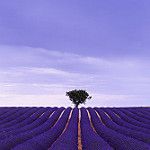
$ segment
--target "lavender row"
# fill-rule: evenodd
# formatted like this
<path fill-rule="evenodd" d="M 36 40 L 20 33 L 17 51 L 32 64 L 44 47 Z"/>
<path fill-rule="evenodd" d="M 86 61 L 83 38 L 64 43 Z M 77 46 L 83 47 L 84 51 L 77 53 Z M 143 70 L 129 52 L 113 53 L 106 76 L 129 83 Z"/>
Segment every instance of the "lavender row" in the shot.
<path fill-rule="evenodd" d="M 150 135 L 148 134 L 143 133 L 141 132 L 126 128 L 117 124 L 110 119 L 104 112 L 103 110 L 99 108 L 95 108 L 95 109 L 98 113 L 100 115 L 101 119 L 106 126 L 111 129 L 116 131 L 117 132 L 118 132 L 127 136 L 129 136 L 136 139 L 144 142 L 148 144 L 150 144 Z"/>
<path fill-rule="evenodd" d="M 0 116 L 13 109 L 11 108 L 5 107 L 7 108 L 1 108 L 0 112 Z"/>
<path fill-rule="evenodd" d="M 143 109 L 150 113 L 150 107 L 143 107 L 145 108 L 141 108 Z"/>
<path fill-rule="evenodd" d="M 7 122 L 4 124 L 0 125 L 0 129 L 8 127 L 13 126 L 16 124 L 21 122 L 27 118 L 31 115 L 36 111 L 37 111 L 37 108 L 32 108 L 26 111 L 24 112 L 26 113 L 22 112 L 21 112 L 17 115 L 15 115 L 15 118 L 11 121 Z M 24 114 L 20 114 L 20 113 L 24 113 Z"/>
<path fill-rule="evenodd" d="M 144 107 L 127 107 L 128 110 L 128 108 L 131 109 L 138 110 L 145 111 L 149 113 L 150 112 L 150 108 Z"/>
<path fill-rule="evenodd" d="M 132 138 L 124 135 L 113 130 L 107 127 L 102 123 L 94 110 L 95 109 L 89 108 L 88 107 L 89 113 L 90 111 L 92 123 L 97 133 L 109 143 L 114 149 L 119 150 L 149 150 L 150 148 L 150 146 L 147 144 L 138 140 Z"/>
<path fill-rule="evenodd" d="M 54 127 L 43 133 L 38 136 L 35 137 L 30 140 L 28 140 L 28 141 L 21 144 L 12 149 L 13 150 L 21 150 L 19 149 L 24 150 L 47 150 L 57 139 L 61 134 L 64 129 L 66 124 L 68 120 L 69 115 L 71 110 L 70 106 L 69 108 L 65 109 L 65 110 L 62 116 L 58 121 Z"/>
<path fill-rule="evenodd" d="M 50 108 L 43 114 L 45 115 L 43 115 L 39 118 L 33 122 L 25 126 L 18 128 L 20 129 L 13 130 L 6 132 L 0 134 L 0 138 L 1 140 L 6 138 L 6 136 L 8 140 L 10 136 L 14 136 L 14 137 L 18 138 L 17 136 L 21 135 L 19 136 L 23 135 L 23 133 L 27 134 L 25 133 L 29 132 L 29 135 L 31 131 L 35 130 L 42 125 L 44 125 L 44 124 L 48 119 L 51 114 L 52 114 L 55 109 L 56 108 Z M 55 114 L 56 118 L 56 120 L 63 109 L 62 107 L 58 112 L 58 113 Z M 29 120 L 32 121 L 32 119 Z"/>
<path fill-rule="evenodd" d="M 85 108 L 81 108 L 81 133 L 82 145 L 82 149 L 85 150 L 100 150 L 98 149 L 103 150 L 113 150 L 113 148 L 111 148 L 109 144 L 94 131 L 91 126 L 87 112 Z"/>
<path fill-rule="evenodd" d="M 0 121 L 1 121 L 6 118 L 13 115 L 13 114 L 22 109 L 25 109 L 23 108 L 17 108 L 17 107 L 7 112 L 0 116 Z"/>
<path fill-rule="evenodd" d="M 1 121 L 7 117 L 11 116 L 12 114 L 16 113 L 18 111 L 23 109 L 28 109 L 32 107 L 7 107 L 6 109 L 2 110 L 1 115 L 0 115 L 0 121 Z M 33 107 L 32 108 L 33 108 Z"/>
<path fill-rule="evenodd" d="M 135 115 L 137 115 L 139 117 L 144 119 L 145 121 L 145 119 L 149 121 L 150 123 L 150 114 L 148 115 L 142 113 L 137 110 L 129 109 L 127 110 L 129 111 Z"/>
<path fill-rule="evenodd" d="M 12 115 L 11 115 L 8 117 L 7 117 L 0 121 L 0 125 L 7 123 L 13 120 L 14 119 L 15 119 L 21 115 L 22 115 L 31 109 L 32 108 L 23 108 L 19 110 Z"/>
<path fill-rule="evenodd" d="M 149 134 L 150 134 L 150 130 L 149 129 L 134 125 L 127 122 L 120 118 L 115 114 L 108 108 L 103 108 L 103 109 L 110 117 L 115 123 L 121 126 L 131 129 L 142 132 Z"/>
<path fill-rule="evenodd" d="M 78 108 L 74 108 L 72 112 L 72 114 L 67 127 L 65 131 L 56 141 L 49 149 L 50 150 L 78 150 L 78 120 L 79 112 Z"/>
<path fill-rule="evenodd" d="M 129 111 L 125 109 L 121 108 L 120 110 L 125 114 L 134 119 L 138 121 L 146 124 L 150 124 L 150 120 L 144 119 L 146 118 L 142 118 L 136 115 Z"/>
<path fill-rule="evenodd" d="M 120 117 L 127 122 L 136 126 L 144 127 L 145 128 L 150 129 L 150 125 L 146 124 L 145 124 L 134 119 L 128 116 L 118 109 L 113 108 L 112 110 L 111 108 L 112 111 Z"/>
<path fill-rule="evenodd" d="M 150 112 L 149 112 L 144 109 L 137 108 L 134 110 L 137 110 L 143 114 L 150 115 Z"/>
<path fill-rule="evenodd" d="M 60 109 L 55 110 L 57 111 L 45 122 L 43 124 L 41 119 L 41 124 L 40 126 L 35 128 L 31 130 L 27 130 L 26 132 L 22 133 L 12 136 L 9 137 L 5 139 L 0 141 L 0 148 L 3 150 L 5 150 L 7 147 L 7 150 L 11 149 L 19 144 L 20 144 L 26 141 L 31 139 L 36 136 L 41 134 L 47 130 L 47 128 L 51 128 L 57 120 L 60 114 L 64 108 L 58 108 Z M 44 115 L 41 117 L 42 118 Z"/>
<path fill-rule="evenodd" d="M 2 132 L 6 132 L 4 134 L 8 132 L 8 131 L 15 130 L 22 127 L 27 125 L 31 123 L 37 119 L 42 113 L 46 111 L 46 108 L 42 108 L 40 109 L 35 113 L 23 121 L 17 124 L 16 124 L 13 126 L 7 128 L 1 129 L 0 130 L 1 134 L 0 132 L 0 138 L 2 134 Z"/>

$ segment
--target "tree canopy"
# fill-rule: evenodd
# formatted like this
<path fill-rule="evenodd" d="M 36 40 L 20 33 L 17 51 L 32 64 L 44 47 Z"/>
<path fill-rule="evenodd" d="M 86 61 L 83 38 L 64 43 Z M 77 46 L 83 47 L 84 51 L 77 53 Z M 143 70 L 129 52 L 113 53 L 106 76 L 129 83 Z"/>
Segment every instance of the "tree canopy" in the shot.
<path fill-rule="evenodd" d="M 84 90 L 71 90 L 73 91 L 66 92 L 66 96 L 69 96 L 69 98 L 75 105 L 75 107 L 78 107 L 79 104 L 84 103 L 85 105 L 86 99 L 91 99 L 92 97 L 93 96 L 89 96 L 89 94 Z"/>

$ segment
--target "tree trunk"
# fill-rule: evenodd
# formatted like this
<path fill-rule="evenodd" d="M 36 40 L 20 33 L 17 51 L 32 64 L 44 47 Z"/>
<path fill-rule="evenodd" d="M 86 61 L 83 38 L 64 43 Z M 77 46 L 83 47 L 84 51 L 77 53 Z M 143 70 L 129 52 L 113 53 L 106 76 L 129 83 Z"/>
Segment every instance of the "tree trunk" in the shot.
<path fill-rule="evenodd" d="M 79 104 L 75 104 L 75 107 L 77 107 L 77 109 Z"/>

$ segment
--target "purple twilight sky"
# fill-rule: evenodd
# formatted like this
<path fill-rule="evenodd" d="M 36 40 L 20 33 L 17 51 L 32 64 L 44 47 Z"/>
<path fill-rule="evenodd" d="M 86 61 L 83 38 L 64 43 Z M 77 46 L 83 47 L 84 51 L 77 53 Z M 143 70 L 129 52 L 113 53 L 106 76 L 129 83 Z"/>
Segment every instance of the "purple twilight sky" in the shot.
<path fill-rule="evenodd" d="M 128 0 L 122 1 L 118 0 L 114 1 L 110 0 L 102 1 L 104 0 L 76 0 L 72 1 L 66 0 L 37 0 L 6 0 L 0 2 L 0 106 L 63 106 L 67 107 L 73 105 L 65 95 L 66 91 L 74 89 L 85 89 L 93 98 L 84 106 L 105 106 L 109 107 L 118 106 L 149 106 L 150 104 L 150 41 L 150 1 L 146 0 Z"/>

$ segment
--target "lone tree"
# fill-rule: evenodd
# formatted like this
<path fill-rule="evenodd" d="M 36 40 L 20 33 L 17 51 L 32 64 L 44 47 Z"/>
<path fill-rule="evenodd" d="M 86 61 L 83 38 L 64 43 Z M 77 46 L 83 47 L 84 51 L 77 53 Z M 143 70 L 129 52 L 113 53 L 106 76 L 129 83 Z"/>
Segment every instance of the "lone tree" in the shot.
<path fill-rule="evenodd" d="M 86 99 L 91 99 L 92 97 L 93 96 L 89 96 L 89 94 L 84 90 L 71 90 L 73 91 L 66 92 L 66 96 L 69 96 L 69 99 L 75 104 L 75 108 L 76 106 L 77 108 L 80 103 L 84 103 L 85 105 Z"/>

